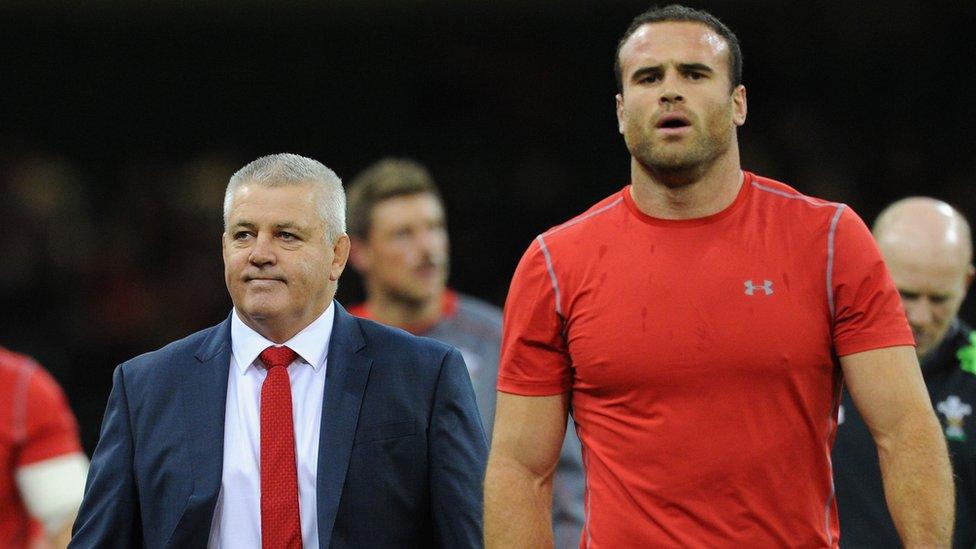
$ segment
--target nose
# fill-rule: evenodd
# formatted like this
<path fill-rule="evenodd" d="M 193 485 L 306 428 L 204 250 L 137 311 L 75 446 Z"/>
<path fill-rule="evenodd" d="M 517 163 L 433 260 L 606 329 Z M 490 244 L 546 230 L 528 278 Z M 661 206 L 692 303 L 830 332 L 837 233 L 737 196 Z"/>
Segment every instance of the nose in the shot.
<path fill-rule="evenodd" d="M 911 327 L 923 327 L 932 323 L 934 316 L 931 306 L 927 299 L 919 298 L 920 299 L 905 300 L 903 301 L 907 318 Z"/>
<path fill-rule="evenodd" d="M 678 103 L 682 103 L 684 100 L 683 96 L 678 92 L 673 90 L 663 91 L 659 99 L 659 103 L 663 105 Z"/>
<path fill-rule="evenodd" d="M 663 79 L 659 101 L 662 105 L 665 104 L 679 103 L 684 101 L 684 97 L 677 88 L 679 79 L 676 75 L 674 71 L 669 70 L 663 77 Z"/>
<path fill-rule="evenodd" d="M 276 263 L 276 258 L 272 246 L 272 240 L 270 236 L 258 235 L 248 258 L 249 262 L 256 266 L 261 266 Z"/>
<path fill-rule="evenodd" d="M 446 247 L 446 231 L 442 228 L 429 228 L 422 231 L 419 236 L 420 249 L 427 258 L 439 258 L 444 255 Z"/>

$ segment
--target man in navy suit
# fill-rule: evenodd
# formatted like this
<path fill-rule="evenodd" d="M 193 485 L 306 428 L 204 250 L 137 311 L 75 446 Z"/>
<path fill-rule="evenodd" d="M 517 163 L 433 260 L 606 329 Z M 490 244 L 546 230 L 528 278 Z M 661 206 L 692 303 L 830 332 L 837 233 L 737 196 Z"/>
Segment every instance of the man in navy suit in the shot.
<path fill-rule="evenodd" d="M 339 177 L 320 163 L 297 155 L 283 154 L 258 158 L 232 176 L 225 195 L 223 249 L 226 283 L 235 307 L 226 321 L 118 366 L 72 541 L 74 547 L 455 547 L 473 547 L 481 545 L 481 482 L 488 452 L 468 374 L 460 354 L 451 347 L 350 316 L 333 298 L 350 249 L 344 219 L 345 200 Z"/>

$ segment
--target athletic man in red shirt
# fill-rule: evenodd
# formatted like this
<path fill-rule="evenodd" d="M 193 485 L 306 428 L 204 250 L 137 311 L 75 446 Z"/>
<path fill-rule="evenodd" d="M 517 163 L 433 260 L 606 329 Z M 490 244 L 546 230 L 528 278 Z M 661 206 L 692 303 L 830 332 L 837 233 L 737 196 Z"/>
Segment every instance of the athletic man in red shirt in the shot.
<path fill-rule="evenodd" d="M 71 524 L 81 502 L 88 462 L 80 447 L 77 424 L 60 389 L 51 376 L 29 357 L 0 348 L 0 548 L 22 548 L 63 547 L 67 545 Z"/>
<path fill-rule="evenodd" d="M 938 547 L 949 543 L 953 514 L 952 483 L 945 443 L 928 400 L 899 298 L 867 228 L 850 208 L 801 195 L 790 186 L 740 170 L 736 130 L 746 119 L 746 90 L 741 84 L 741 56 L 735 35 L 709 13 L 677 6 L 652 9 L 636 18 L 620 42 L 616 61 L 621 91 L 616 98 L 619 126 L 632 157 L 630 184 L 572 220 L 540 235 L 525 253 L 514 276 L 505 311 L 496 420 L 486 481 L 485 530 L 487 547 L 547 546 L 551 476 L 570 406 L 582 445 L 588 485 L 582 547 L 837 547 L 839 535 L 829 461 L 842 379 L 872 430 L 885 473 L 886 495 L 903 542 L 909 547 Z"/>

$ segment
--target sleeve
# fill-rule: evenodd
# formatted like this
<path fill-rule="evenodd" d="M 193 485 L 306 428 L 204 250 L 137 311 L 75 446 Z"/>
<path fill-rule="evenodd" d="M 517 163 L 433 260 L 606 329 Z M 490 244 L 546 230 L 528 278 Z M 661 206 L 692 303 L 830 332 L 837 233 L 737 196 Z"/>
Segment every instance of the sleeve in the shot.
<path fill-rule="evenodd" d="M 498 391 L 528 396 L 546 396 L 568 392 L 572 386 L 571 361 L 563 331 L 564 325 L 558 293 L 558 285 L 551 257 L 541 235 L 528 248 L 514 273 L 504 310 L 503 332 L 498 381 Z"/>
<path fill-rule="evenodd" d="M 553 486 L 553 517 L 554 543 L 556 548 L 574 548 L 579 546 L 581 533 L 585 519 L 585 475 L 583 466 L 581 445 L 574 428 L 574 422 L 571 417 L 568 423 L 566 436 L 561 451 L 555 474 Z"/>
<path fill-rule="evenodd" d="M 133 449 L 134 443 L 130 426 L 129 408 L 122 366 L 118 366 L 113 375 L 113 385 L 107 404 L 99 440 L 92 458 L 82 504 L 75 522 L 70 547 L 128 548 L 142 546 L 141 524 L 139 516 L 138 497 L 133 474 Z"/>
<path fill-rule="evenodd" d="M 65 396 L 55 381 L 44 369 L 37 367 L 31 372 L 26 389 L 24 424 L 24 442 L 16 457 L 15 468 L 20 468 L 56 457 L 81 452 L 77 423 L 68 406 Z"/>
<path fill-rule="evenodd" d="M 860 218 L 849 208 L 843 207 L 829 235 L 833 262 L 830 287 L 833 294 L 833 341 L 837 355 L 842 356 L 879 348 L 903 345 L 914 345 L 914 338 L 908 325 L 898 292 L 889 274 L 871 233 Z"/>
<path fill-rule="evenodd" d="M 445 548 L 477 548 L 482 546 L 483 481 L 487 460 L 488 448 L 471 384 L 463 358 L 456 349 L 451 349 L 442 363 L 434 400 L 429 437 L 431 509 L 430 513 L 433 521 L 435 546 Z"/>
<path fill-rule="evenodd" d="M 17 470 L 15 476 L 17 486 L 23 501 L 30 515 L 40 521 L 48 535 L 57 534 L 70 524 L 68 521 L 73 519 L 81 503 L 88 466 L 88 460 L 80 451 L 37 462 Z"/>

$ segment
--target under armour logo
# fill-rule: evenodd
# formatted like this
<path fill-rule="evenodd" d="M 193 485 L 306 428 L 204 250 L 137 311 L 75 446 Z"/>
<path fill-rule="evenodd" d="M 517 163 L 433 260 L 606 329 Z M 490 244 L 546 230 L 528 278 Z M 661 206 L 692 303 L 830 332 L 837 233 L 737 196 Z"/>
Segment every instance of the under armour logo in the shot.
<path fill-rule="evenodd" d="M 745 290 L 745 294 L 750 296 L 754 295 L 754 294 L 757 289 L 761 289 L 767 297 L 773 293 L 772 286 L 773 282 L 769 280 L 764 280 L 762 286 L 756 286 L 751 279 L 744 282 Z"/>

